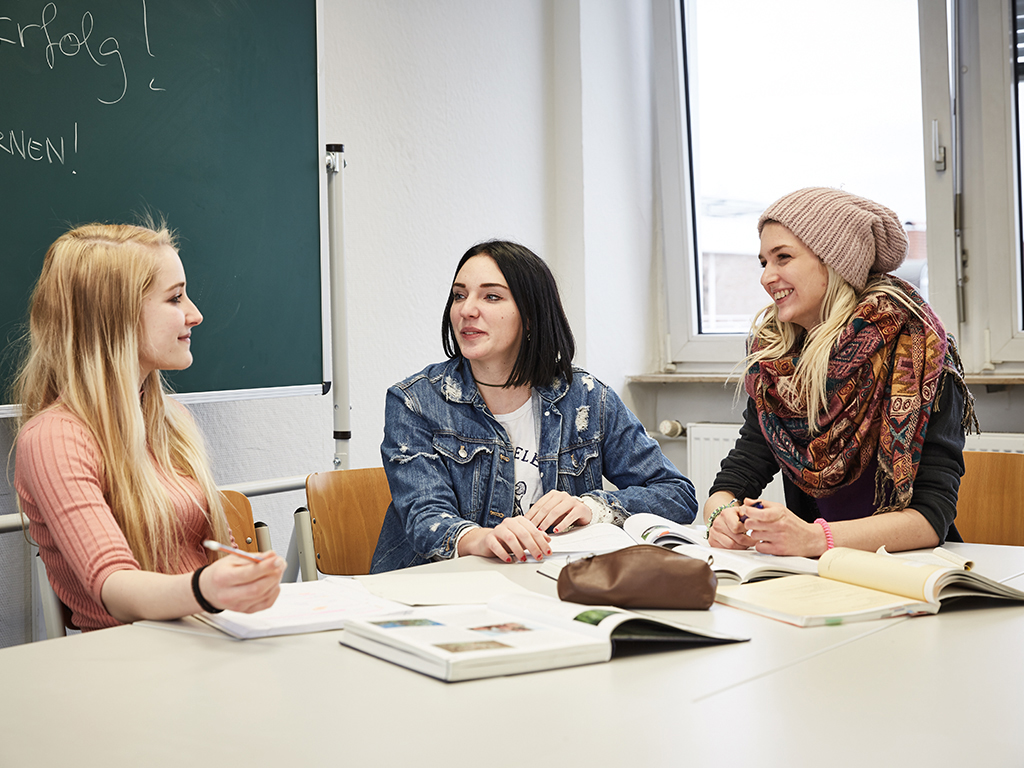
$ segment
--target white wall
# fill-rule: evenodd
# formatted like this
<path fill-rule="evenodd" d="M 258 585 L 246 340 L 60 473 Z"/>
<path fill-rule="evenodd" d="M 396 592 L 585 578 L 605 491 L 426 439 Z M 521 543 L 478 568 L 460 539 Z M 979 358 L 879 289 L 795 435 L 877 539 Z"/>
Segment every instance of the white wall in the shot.
<path fill-rule="evenodd" d="M 646 3 L 611 2 L 582 4 L 581 28 L 583 73 L 584 164 L 582 186 L 585 199 L 584 237 L 586 267 L 585 366 L 622 393 L 625 375 L 651 370 L 656 356 L 656 316 L 654 310 L 654 178 L 650 8 Z"/>
<path fill-rule="evenodd" d="M 440 322 L 457 261 L 472 244 L 491 238 L 515 239 L 542 254 L 549 252 L 555 220 L 549 167 L 551 155 L 550 12 L 547 2 L 482 2 L 470 0 L 404 0 L 400 2 L 325 2 L 325 140 L 345 144 L 345 212 L 352 442 L 349 463 L 353 467 L 378 465 L 385 388 L 430 363 L 442 359 Z"/>

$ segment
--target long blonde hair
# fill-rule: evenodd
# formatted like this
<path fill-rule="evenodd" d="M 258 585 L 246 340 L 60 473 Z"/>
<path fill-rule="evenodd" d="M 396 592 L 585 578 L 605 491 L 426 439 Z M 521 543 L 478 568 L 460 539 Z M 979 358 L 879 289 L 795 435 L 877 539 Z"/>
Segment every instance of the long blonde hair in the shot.
<path fill-rule="evenodd" d="M 819 430 L 819 415 L 826 405 L 827 397 L 826 389 L 830 357 L 843 331 L 849 323 L 858 305 L 872 293 L 884 294 L 905 307 L 920 319 L 931 325 L 930 321 L 907 293 L 885 275 L 872 275 L 860 293 L 830 266 L 826 264 L 828 279 L 821 307 L 821 322 L 807 332 L 794 373 L 789 383 L 795 397 L 805 400 L 807 424 L 812 433 Z M 748 353 L 741 364 L 744 371 L 763 361 L 776 361 L 794 351 L 804 330 L 794 323 L 778 321 L 778 307 L 773 303 L 764 308 L 754 319 L 748 343 Z"/>
<path fill-rule="evenodd" d="M 143 301 L 155 281 L 160 248 L 177 246 L 173 235 L 164 224 L 146 226 L 90 224 L 73 229 L 57 239 L 49 249 L 30 302 L 29 345 L 13 387 L 13 401 L 22 404 L 18 430 L 37 414 L 59 405 L 82 421 L 96 440 L 101 454 L 107 502 L 143 570 L 170 571 L 179 557 L 181 535 L 170 497 L 160 482 L 157 467 L 169 478 L 191 477 L 202 489 L 214 538 L 227 542 L 228 526 L 199 431 L 184 409 L 168 402 L 166 385 L 159 371 L 149 373 L 139 390 L 140 321 Z"/>

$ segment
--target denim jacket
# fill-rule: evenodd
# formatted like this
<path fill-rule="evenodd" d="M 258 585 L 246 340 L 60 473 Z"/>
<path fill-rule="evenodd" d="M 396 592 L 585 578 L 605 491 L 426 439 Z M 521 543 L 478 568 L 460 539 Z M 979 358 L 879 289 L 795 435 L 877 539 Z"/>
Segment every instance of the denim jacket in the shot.
<path fill-rule="evenodd" d="M 392 494 L 372 563 L 371 572 L 382 572 L 452 557 L 462 529 L 474 526 L 495 527 L 514 509 L 515 480 L 512 447 L 506 431 L 488 410 L 472 378 L 468 364 L 461 357 L 430 366 L 387 390 L 384 437 L 380 451 Z M 643 511 L 655 513 L 684 524 L 693 520 L 697 508 L 693 485 L 665 458 L 657 444 L 614 392 L 587 372 L 576 369 L 569 387 L 560 377 L 547 387 L 534 387 L 540 403 L 538 418 L 539 467 L 544 491 L 558 489 L 574 496 L 596 496 L 622 515 Z M 602 490 L 602 475 L 620 490 Z"/>

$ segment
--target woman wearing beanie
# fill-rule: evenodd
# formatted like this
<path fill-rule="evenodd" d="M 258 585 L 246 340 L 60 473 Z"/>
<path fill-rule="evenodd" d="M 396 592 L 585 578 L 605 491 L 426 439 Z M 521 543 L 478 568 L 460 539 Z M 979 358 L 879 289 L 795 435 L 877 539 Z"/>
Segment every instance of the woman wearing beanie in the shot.
<path fill-rule="evenodd" d="M 870 200 L 830 188 L 806 188 L 785 196 L 770 206 L 759 219 L 761 283 L 773 302 L 754 320 L 744 364 L 747 405 L 739 438 L 717 476 L 704 509 L 710 544 L 725 548 L 754 548 L 763 553 L 817 557 L 835 545 L 875 551 L 883 545 L 890 551 L 929 547 L 960 538 L 954 526 L 965 433 L 976 421 L 953 338 L 911 284 L 889 274 L 904 261 L 909 241 L 895 212 Z M 759 500 L 759 494 L 781 468 L 787 504 Z"/>

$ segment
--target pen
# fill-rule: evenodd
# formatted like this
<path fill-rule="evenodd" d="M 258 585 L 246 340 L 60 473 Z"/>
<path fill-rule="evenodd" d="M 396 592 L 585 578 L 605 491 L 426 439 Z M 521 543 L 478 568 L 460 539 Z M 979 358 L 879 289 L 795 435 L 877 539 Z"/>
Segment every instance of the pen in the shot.
<path fill-rule="evenodd" d="M 741 523 L 745 523 L 749 517 L 743 514 L 739 514 L 739 520 Z M 751 505 L 759 509 L 763 509 L 763 504 L 759 501 Z"/>
<path fill-rule="evenodd" d="M 232 547 L 224 545 L 214 540 L 204 540 L 203 545 L 207 548 L 213 551 L 219 551 L 238 556 L 249 560 L 253 562 L 261 562 L 263 557 Z"/>

